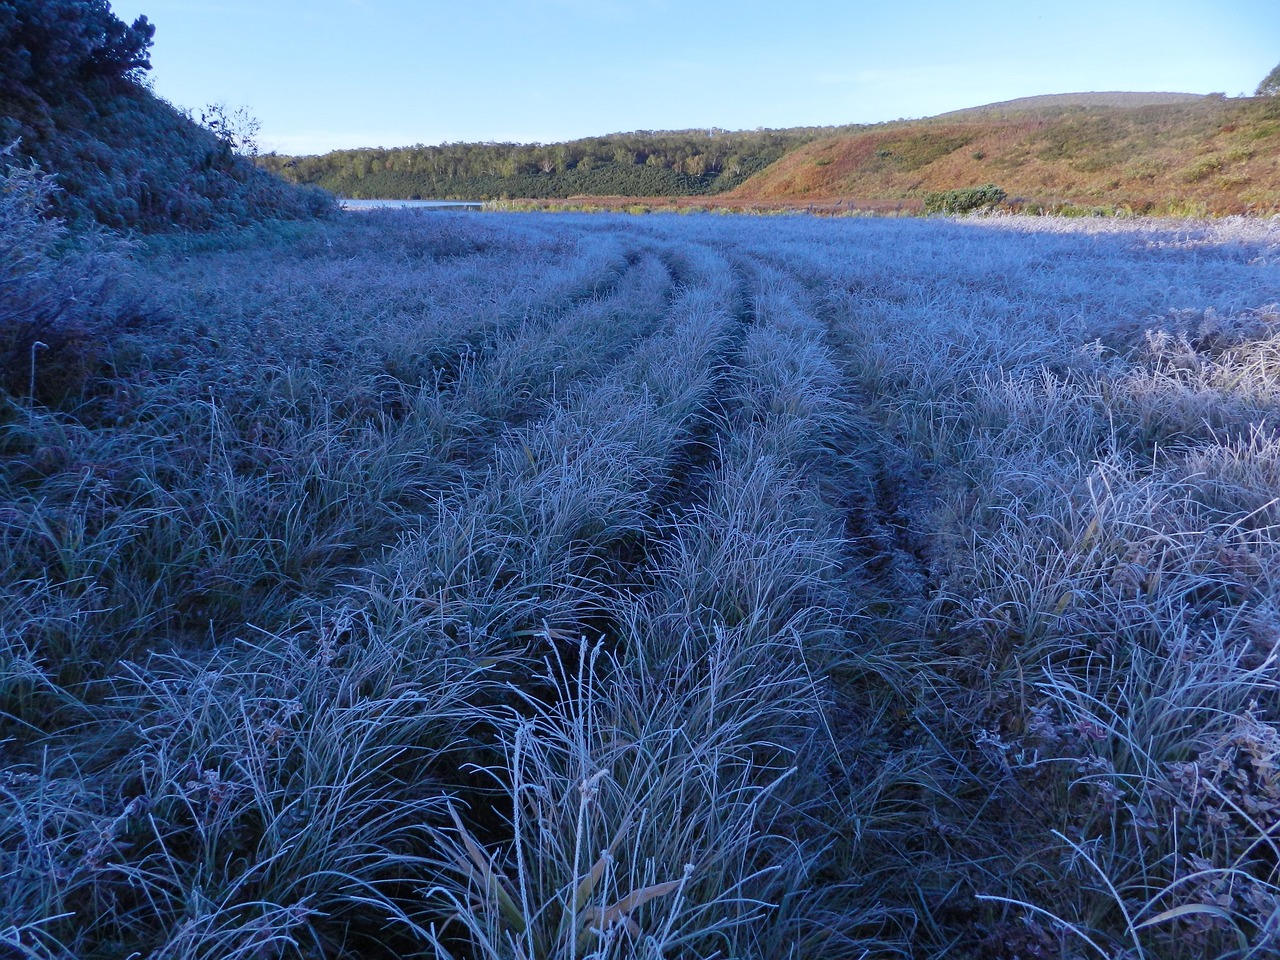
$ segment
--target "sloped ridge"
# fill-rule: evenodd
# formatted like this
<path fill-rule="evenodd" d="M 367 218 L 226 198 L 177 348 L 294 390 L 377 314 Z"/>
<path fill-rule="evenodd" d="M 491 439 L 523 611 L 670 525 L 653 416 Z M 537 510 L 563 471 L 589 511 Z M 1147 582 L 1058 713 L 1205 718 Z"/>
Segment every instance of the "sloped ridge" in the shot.
<path fill-rule="evenodd" d="M 1029 96 L 951 111 L 937 115 L 932 119 L 956 119 L 982 117 L 994 114 L 1052 112 L 1082 108 L 1117 108 L 1124 109 L 1198 102 L 1218 98 L 1199 94 L 1168 92 L 1096 91 Z"/>
<path fill-rule="evenodd" d="M 0 173 L 34 165 L 56 178 L 59 189 L 50 198 L 55 213 L 65 219 L 127 229 L 210 228 L 277 218 L 306 218 L 332 210 L 332 200 L 317 191 L 296 188 L 258 168 L 241 148 L 247 145 L 219 116 L 204 124 L 153 95 L 143 82 L 155 29 L 143 15 L 130 26 L 117 18 L 104 0 L 9 0 L 0 5 Z"/>
<path fill-rule="evenodd" d="M 0 93 L 0 146 L 18 142 L 7 163 L 36 163 L 43 171 L 54 174 L 62 191 L 54 197 L 55 213 L 70 221 L 93 222 L 120 229 L 162 230 L 177 227 L 208 229 L 269 219 L 306 219 L 326 212 L 333 201 L 321 191 L 288 184 L 233 151 L 227 143 L 139 85 L 126 81 L 96 81 L 64 97 L 16 96 L 7 91 Z"/>
<path fill-rule="evenodd" d="M 1065 95 L 1053 115 L 1008 109 L 1008 104 L 818 140 L 798 148 L 728 195 L 737 200 L 824 202 L 833 200 L 895 202 L 917 210 L 929 193 L 995 182 L 1007 192 L 1014 209 L 1061 208 L 1068 205 L 1146 212 L 1226 214 L 1280 210 L 1280 99 L 1195 97 L 1183 101 L 1175 94 Z M 1168 102 L 1123 106 L 1089 106 L 1071 97 L 1171 97 Z"/>

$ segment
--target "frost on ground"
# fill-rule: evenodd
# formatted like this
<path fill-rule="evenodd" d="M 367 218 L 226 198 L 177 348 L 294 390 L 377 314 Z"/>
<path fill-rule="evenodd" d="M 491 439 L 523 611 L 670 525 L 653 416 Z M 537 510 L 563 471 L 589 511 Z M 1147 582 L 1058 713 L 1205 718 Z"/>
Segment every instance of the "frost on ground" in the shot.
<path fill-rule="evenodd" d="M 169 238 L 137 251 L 124 286 L 137 320 L 95 340 L 94 365 L 77 399 L 46 406 L 39 355 L 0 413 L 0 944 L 22 957 L 1020 957 L 1244 957 L 1275 951 L 1280 920 L 1280 699 L 1277 688 L 1280 491 L 1280 225 L 1274 221 L 824 220 L 797 218 L 449 215 L 386 212 L 207 241 Z M 11 257 L 14 297 L 37 274 Z"/>

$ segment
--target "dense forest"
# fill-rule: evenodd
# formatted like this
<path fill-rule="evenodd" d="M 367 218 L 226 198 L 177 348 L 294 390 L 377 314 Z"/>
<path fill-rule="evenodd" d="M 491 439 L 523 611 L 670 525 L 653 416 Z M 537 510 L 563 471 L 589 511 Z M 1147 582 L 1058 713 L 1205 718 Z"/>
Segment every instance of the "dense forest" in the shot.
<path fill-rule="evenodd" d="M 560 198 L 580 195 L 613 196 L 688 196 L 716 194 L 731 190 L 796 147 L 816 139 L 862 129 L 851 127 L 815 127 L 731 132 L 718 129 L 675 131 L 634 131 L 553 144 L 464 143 L 394 148 L 370 148 L 336 151 L 320 156 L 293 157 L 270 155 L 259 158 L 260 165 L 294 183 L 316 185 L 351 198 L 428 198 L 453 199 Z"/>

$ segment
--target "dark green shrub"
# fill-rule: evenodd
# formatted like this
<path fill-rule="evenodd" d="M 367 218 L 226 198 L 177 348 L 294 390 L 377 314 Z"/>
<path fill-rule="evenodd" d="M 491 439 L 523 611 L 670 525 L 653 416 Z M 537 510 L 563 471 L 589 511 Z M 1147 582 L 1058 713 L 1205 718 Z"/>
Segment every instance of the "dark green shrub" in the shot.
<path fill-rule="evenodd" d="M 991 183 L 980 186 L 928 193 L 924 199 L 925 213 L 966 213 L 981 209 L 990 209 L 1003 201 L 1006 197 L 1005 191 L 996 185 Z"/>
<path fill-rule="evenodd" d="M 132 78 L 151 67 L 149 53 L 155 29 L 144 16 L 137 18 L 131 26 L 114 17 L 107 0 L 3 0 L 0 4 L 0 74 L 8 84 L 19 84 L 44 95 L 68 92 L 68 79 L 113 78 Z"/>

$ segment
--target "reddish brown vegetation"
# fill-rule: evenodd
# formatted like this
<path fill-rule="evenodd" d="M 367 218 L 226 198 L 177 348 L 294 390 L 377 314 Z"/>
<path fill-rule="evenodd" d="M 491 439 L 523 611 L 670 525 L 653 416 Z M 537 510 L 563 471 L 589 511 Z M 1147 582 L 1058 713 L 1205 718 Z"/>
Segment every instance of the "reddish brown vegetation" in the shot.
<path fill-rule="evenodd" d="M 922 200 L 926 193 L 993 182 L 1006 189 L 1014 209 L 1075 205 L 1141 212 L 1270 213 L 1280 208 L 1280 104 L 1269 98 L 1234 100 L 1206 98 L 1192 103 L 1123 108 L 1072 108 L 1052 114 L 1006 113 L 951 122 L 930 120 L 817 141 L 797 149 L 717 203 L 827 204 L 857 198 L 857 206 Z"/>

